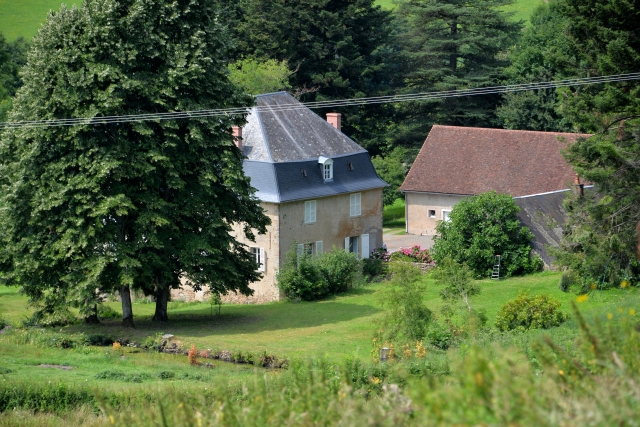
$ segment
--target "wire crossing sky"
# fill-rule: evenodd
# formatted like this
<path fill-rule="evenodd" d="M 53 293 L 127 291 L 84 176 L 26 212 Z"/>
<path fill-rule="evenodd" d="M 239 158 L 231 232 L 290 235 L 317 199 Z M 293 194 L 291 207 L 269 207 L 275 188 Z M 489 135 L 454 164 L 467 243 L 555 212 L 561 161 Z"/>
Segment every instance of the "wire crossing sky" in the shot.
<path fill-rule="evenodd" d="M 640 80 L 640 73 L 624 74 L 544 82 L 540 82 L 459 90 L 407 94 L 375 97 L 320 101 L 301 104 L 287 104 L 276 106 L 221 109 L 211 109 L 179 112 L 149 113 L 114 116 L 98 116 L 94 117 L 8 122 L 0 122 L 0 129 L 7 128 L 29 128 L 88 125 L 183 119 L 188 119 L 247 114 L 253 108 L 263 111 L 289 111 L 306 107 L 314 109 L 329 108 L 415 101 L 424 101 L 448 98 L 485 95 L 556 88 Z"/>

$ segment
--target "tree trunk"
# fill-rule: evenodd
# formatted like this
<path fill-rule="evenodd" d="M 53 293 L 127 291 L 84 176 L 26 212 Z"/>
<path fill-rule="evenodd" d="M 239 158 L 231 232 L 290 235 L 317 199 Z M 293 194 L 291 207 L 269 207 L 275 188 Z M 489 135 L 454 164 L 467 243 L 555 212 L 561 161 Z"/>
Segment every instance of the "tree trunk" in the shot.
<path fill-rule="evenodd" d="M 134 328 L 133 316 L 131 298 L 129 286 L 120 286 L 120 295 L 121 299 L 123 316 L 123 320 L 122 325 L 125 327 L 129 327 Z"/>
<path fill-rule="evenodd" d="M 162 323 L 168 322 L 168 317 L 167 310 L 168 302 L 170 295 L 170 290 L 168 287 L 164 287 L 156 286 L 156 291 L 155 295 L 156 299 L 156 308 L 154 316 L 152 321 L 158 321 Z"/>

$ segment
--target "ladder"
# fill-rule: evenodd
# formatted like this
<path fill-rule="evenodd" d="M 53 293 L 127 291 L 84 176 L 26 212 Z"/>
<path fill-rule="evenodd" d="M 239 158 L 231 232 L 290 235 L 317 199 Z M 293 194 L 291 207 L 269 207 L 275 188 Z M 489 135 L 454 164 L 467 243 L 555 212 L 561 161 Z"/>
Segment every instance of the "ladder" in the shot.
<path fill-rule="evenodd" d="M 501 256 L 499 255 L 495 255 L 493 268 L 491 276 L 491 279 L 499 280 L 500 276 L 500 268 Z"/>

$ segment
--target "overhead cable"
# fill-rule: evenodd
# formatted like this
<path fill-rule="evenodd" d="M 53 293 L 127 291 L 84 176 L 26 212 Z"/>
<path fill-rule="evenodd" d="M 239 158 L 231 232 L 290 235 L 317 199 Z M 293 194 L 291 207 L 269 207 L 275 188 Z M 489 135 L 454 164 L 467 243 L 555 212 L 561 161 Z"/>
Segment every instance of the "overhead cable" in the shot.
<path fill-rule="evenodd" d="M 0 122 L 0 128 L 28 128 L 62 126 L 92 125 L 166 120 L 206 118 L 207 117 L 245 115 L 255 108 L 260 112 L 275 112 L 296 110 L 305 108 L 318 109 L 332 108 L 415 101 L 424 101 L 458 97 L 500 94 L 516 92 L 598 84 L 640 80 L 640 73 L 629 73 L 616 75 L 519 84 L 468 89 L 418 93 L 324 101 L 270 105 L 264 105 L 249 107 L 218 109 L 205 109 L 201 110 L 135 114 L 111 116 L 99 116 L 84 118 L 57 119 L 7 122 Z"/>

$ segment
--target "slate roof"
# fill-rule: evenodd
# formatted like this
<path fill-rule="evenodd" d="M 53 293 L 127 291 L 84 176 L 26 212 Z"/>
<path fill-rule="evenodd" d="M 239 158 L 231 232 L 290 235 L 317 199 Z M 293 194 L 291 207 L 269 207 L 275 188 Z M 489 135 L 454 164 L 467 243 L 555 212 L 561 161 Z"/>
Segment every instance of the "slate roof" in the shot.
<path fill-rule="evenodd" d="M 243 164 L 245 174 L 251 178 L 251 185 L 258 190 L 256 194 L 260 200 L 268 202 L 282 202 L 315 198 L 385 187 L 387 184 L 378 177 L 366 150 L 302 104 L 286 92 L 280 92 L 257 96 L 257 106 L 253 108 L 242 131 L 243 154 L 247 157 Z M 321 165 L 317 162 L 320 155 L 333 160 L 333 180 L 324 182 Z"/>
<path fill-rule="evenodd" d="M 561 155 L 560 150 L 580 136 L 589 136 L 579 134 L 462 127 L 434 125 L 399 191 L 471 195 L 492 191 L 509 194 L 515 197 L 549 192 L 570 188 L 574 178 L 574 172 Z M 559 137 L 565 140 L 560 142 Z"/>

